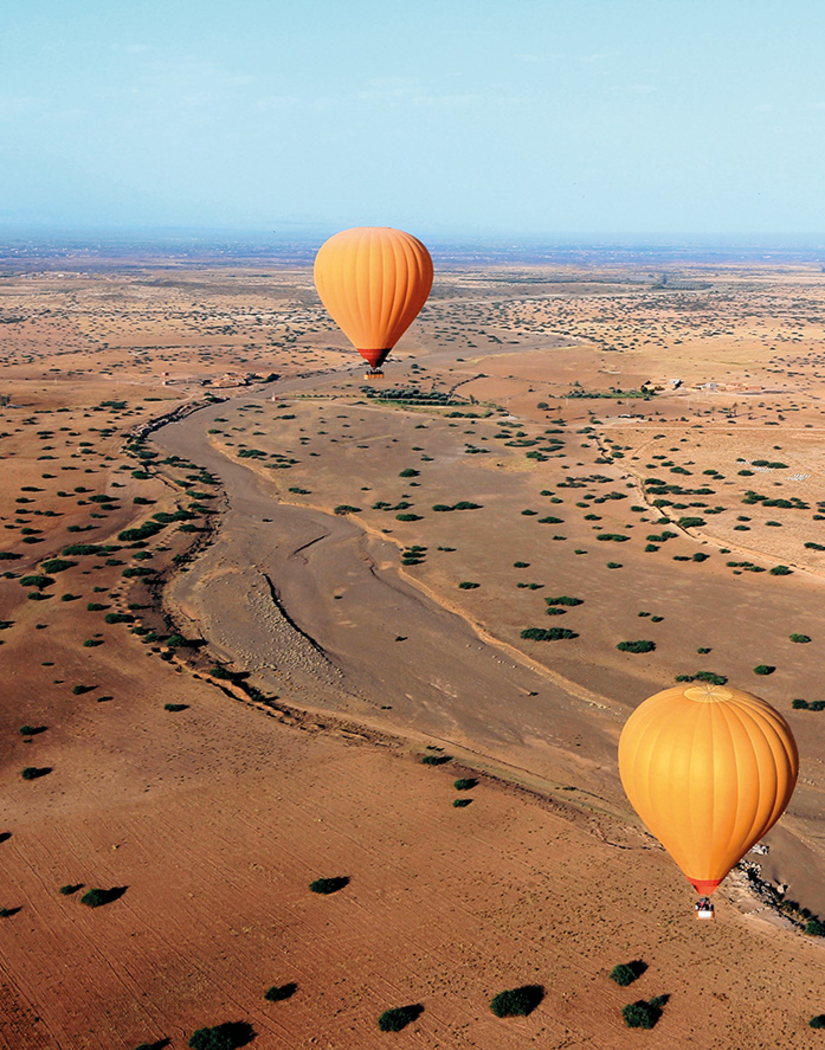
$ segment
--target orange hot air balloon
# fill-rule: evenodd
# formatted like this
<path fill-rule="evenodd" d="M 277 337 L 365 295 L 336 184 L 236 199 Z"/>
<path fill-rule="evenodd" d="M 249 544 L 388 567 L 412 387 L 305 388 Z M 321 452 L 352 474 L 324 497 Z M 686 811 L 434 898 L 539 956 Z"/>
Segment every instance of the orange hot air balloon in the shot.
<path fill-rule="evenodd" d="M 709 895 L 747 851 L 771 828 L 786 808 L 795 787 L 798 771 L 798 752 L 792 732 L 783 717 L 766 702 L 746 692 L 727 686 L 693 684 L 663 690 L 643 702 L 629 717 L 619 741 L 619 770 L 627 797 L 650 831 L 656 836 L 700 894 Z"/>
<path fill-rule="evenodd" d="M 358 227 L 337 233 L 324 243 L 316 255 L 314 270 L 316 288 L 325 307 L 359 352 L 376 371 L 393 347 L 415 318 L 429 295 L 433 278 L 433 262 L 426 247 L 410 234 L 387 227 Z"/>

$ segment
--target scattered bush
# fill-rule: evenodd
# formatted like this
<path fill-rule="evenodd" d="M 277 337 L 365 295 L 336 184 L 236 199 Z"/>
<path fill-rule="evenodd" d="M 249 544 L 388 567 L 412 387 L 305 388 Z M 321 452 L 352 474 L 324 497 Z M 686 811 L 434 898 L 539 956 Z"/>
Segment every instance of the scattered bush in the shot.
<path fill-rule="evenodd" d="M 81 903 L 92 908 L 96 908 L 107 904 L 119 899 L 126 891 L 126 887 L 112 887 L 108 889 L 94 888 L 89 890 L 81 899 Z"/>
<path fill-rule="evenodd" d="M 626 641 L 618 643 L 616 647 L 619 651 L 637 653 L 647 653 L 656 649 L 655 642 L 648 640 L 639 640 L 635 641 Z"/>
<path fill-rule="evenodd" d="M 407 512 L 405 513 L 401 513 L 396 515 L 396 520 L 404 522 L 408 522 L 422 520 L 422 516 L 412 513 Z"/>
<path fill-rule="evenodd" d="M 825 936 L 825 922 L 823 922 L 817 918 L 810 918 L 807 922 L 804 931 L 808 935 L 817 937 L 821 937 Z"/>
<path fill-rule="evenodd" d="M 314 893 L 324 895 L 329 895 L 339 891 L 348 885 L 350 880 L 348 876 L 335 876 L 337 877 L 320 878 L 313 881 L 308 888 Z"/>
<path fill-rule="evenodd" d="M 561 596 L 559 597 L 549 597 L 545 598 L 546 604 L 550 606 L 563 606 L 574 607 L 583 604 L 583 600 L 578 598 L 566 596 Z"/>
<path fill-rule="evenodd" d="M 437 755 L 429 754 L 422 757 L 421 762 L 426 765 L 435 766 L 441 765 L 451 761 L 452 756 L 448 755 Z"/>
<path fill-rule="evenodd" d="M 264 994 L 265 1001 L 276 1002 L 283 1001 L 291 997 L 297 990 L 297 984 L 293 982 L 280 986 L 271 986 Z"/>
<path fill-rule="evenodd" d="M 627 1027 L 653 1029 L 661 1017 L 663 1007 L 667 1001 L 668 996 L 659 996 L 649 1001 L 641 1000 L 634 1003 L 625 1005 L 622 1010 L 624 1021 Z"/>
<path fill-rule="evenodd" d="M 58 558 L 54 558 L 45 561 L 41 563 L 41 568 L 47 573 L 59 573 L 77 565 L 77 562 Z"/>
<path fill-rule="evenodd" d="M 45 726 L 31 726 L 26 724 L 19 728 L 19 733 L 24 736 L 30 737 L 36 735 L 38 735 L 46 731 L 47 727 Z"/>
<path fill-rule="evenodd" d="M 60 887 L 59 891 L 61 895 L 71 895 L 82 889 L 84 884 L 67 884 Z"/>
<path fill-rule="evenodd" d="M 458 588 L 466 590 L 480 588 L 480 584 L 476 582 L 467 581 L 463 581 L 459 583 Z"/>
<path fill-rule="evenodd" d="M 467 501 L 460 501 L 454 505 L 454 510 L 463 510 L 482 509 L 482 505 L 473 502 Z"/>
<path fill-rule="evenodd" d="M 217 1026 L 200 1029 L 194 1032 L 188 1043 L 189 1050 L 237 1050 L 251 1042 L 256 1035 L 251 1025 L 246 1022 L 228 1022 Z"/>
<path fill-rule="evenodd" d="M 812 641 L 811 637 L 804 634 L 792 633 L 789 637 L 790 641 L 797 643 L 808 643 Z"/>
<path fill-rule="evenodd" d="M 399 477 L 404 478 L 408 478 L 415 477 L 419 476 L 419 471 L 415 469 L 411 468 L 406 468 L 399 473 Z"/>
<path fill-rule="evenodd" d="M 420 1004 L 411 1004 L 406 1006 L 389 1009 L 383 1012 L 378 1019 L 378 1026 L 381 1031 L 395 1032 L 400 1031 L 418 1018 L 425 1008 Z"/>
<path fill-rule="evenodd" d="M 792 570 L 788 566 L 782 565 L 777 565 L 769 570 L 769 574 L 777 576 L 783 576 L 792 574 Z"/>
<path fill-rule="evenodd" d="M 825 1028 L 825 1014 L 813 1016 L 808 1022 L 810 1027 L 815 1028 Z"/>
<path fill-rule="evenodd" d="M 518 561 L 514 563 L 514 567 L 517 568 L 525 568 L 529 567 L 530 563 L 527 563 L 522 561 Z"/>
<path fill-rule="evenodd" d="M 454 808 L 463 808 L 470 805 L 473 799 L 469 798 L 458 798 L 453 800 L 452 804 Z"/>
<path fill-rule="evenodd" d="M 23 576 L 19 581 L 20 585 L 26 587 L 34 587 L 41 591 L 46 587 L 54 584 L 55 580 L 50 576 L 39 574 Z"/>
<path fill-rule="evenodd" d="M 754 667 L 753 670 L 755 674 L 764 676 L 772 674 L 776 670 L 776 666 L 760 664 Z"/>
<path fill-rule="evenodd" d="M 527 1016 L 539 1005 L 544 997 L 544 988 L 539 985 L 528 985 L 500 992 L 490 1001 L 490 1008 L 496 1016 L 502 1018 L 514 1016 Z"/>
<path fill-rule="evenodd" d="M 478 782 L 477 778 L 461 778 L 454 781 L 454 788 L 460 791 L 471 790 L 477 786 Z"/>
<path fill-rule="evenodd" d="M 532 627 L 521 630 L 521 638 L 526 639 L 545 641 L 576 638 L 579 635 L 571 630 L 560 628 L 544 628 Z"/>
<path fill-rule="evenodd" d="M 32 780 L 40 778 L 48 774 L 52 771 L 51 767 L 25 767 L 21 772 L 22 778 L 26 780 Z"/>
<path fill-rule="evenodd" d="M 171 703 L 165 703 L 164 706 L 164 710 L 171 712 L 179 712 L 188 709 L 189 705 L 185 704 Z"/>
<path fill-rule="evenodd" d="M 619 985 L 624 987 L 629 985 L 639 978 L 647 969 L 647 964 L 640 960 L 634 960 L 629 963 L 622 963 L 615 966 L 609 975 L 612 980 Z"/>
<path fill-rule="evenodd" d="M 352 513 L 360 513 L 361 508 L 345 504 L 335 506 L 334 511 L 335 514 L 340 516 Z"/>

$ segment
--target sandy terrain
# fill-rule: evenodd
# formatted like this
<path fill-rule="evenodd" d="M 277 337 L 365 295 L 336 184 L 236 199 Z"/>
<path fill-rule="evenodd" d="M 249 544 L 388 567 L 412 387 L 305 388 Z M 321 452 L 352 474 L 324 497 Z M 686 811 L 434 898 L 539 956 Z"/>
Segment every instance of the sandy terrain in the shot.
<path fill-rule="evenodd" d="M 255 1047 L 555 1047 L 690 1046 L 720 1049 L 819 1045 L 807 1019 L 821 1012 L 822 945 L 757 901 L 740 875 L 721 887 L 715 925 L 694 923 L 689 886 L 632 815 L 618 783 L 614 747 L 628 711 L 679 675 L 708 669 L 766 697 L 792 721 L 803 755 L 799 788 L 761 863 L 763 876 L 816 914 L 825 915 L 822 714 L 790 705 L 819 700 L 824 542 L 821 344 L 825 314 L 821 275 L 803 267 L 686 267 L 679 287 L 654 288 L 644 272 L 458 268 L 440 273 L 433 298 L 372 391 L 315 299 L 309 270 L 145 267 L 23 271 L 0 278 L 0 453 L 3 457 L 0 657 L 6 684 L 0 719 L 5 797 L 2 875 L 0 1047 L 185 1047 L 193 1029 L 235 1020 L 253 1025 Z M 527 1019 L 497 1020 L 487 1006 L 497 990 L 541 984 L 545 998 Z M 624 1002 L 669 994 L 659 1025 L 642 1037 L 621 1023 Z M 454 394 L 454 405 L 403 405 L 367 395 L 399 387 Z M 412 1002 L 424 1012 L 398 1036 L 378 1031 L 381 1010 Z M 629 990 L 606 977 L 616 963 L 637 958 L 649 968 Z M 137 440 L 146 421 L 183 406 L 199 409 Z M 317 876 L 348 876 L 349 884 L 328 898 L 307 890 Z M 545 643 L 520 637 L 531 627 L 564 627 L 575 636 Z M 615 649 L 625 639 L 655 640 L 655 651 L 641 656 Z M 80 904 L 90 886 L 116 891 L 102 908 Z M 267 1003 L 266 989 L 295 982 L 290 999 Z M 452 788 L 458 776 L 479 780 L 468 793 Z M 452 758 L 428 769 L 422 756 Z"/>

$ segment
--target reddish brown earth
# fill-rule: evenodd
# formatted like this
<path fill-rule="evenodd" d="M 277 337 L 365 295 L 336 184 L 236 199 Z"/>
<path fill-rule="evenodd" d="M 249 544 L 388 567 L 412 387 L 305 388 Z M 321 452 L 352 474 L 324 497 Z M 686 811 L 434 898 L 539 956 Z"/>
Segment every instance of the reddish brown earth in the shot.
<path fill-rule="evenodd" d="M 527 287 L 515 270 L 443 272 L 432 300 L 388 367 L 384 385 L 451 390 L 476 404 L 406 407 L 365 398 L 361 373 L 316 304 L 309 270 L 146 269 L 20 274 L 0 278 L 0 456 L 0 550 L 20 556 L 0 562 L 1 772 L 5 789 L 0 936 L 0 1046 L 11 1048 L 185 1047 L 194 1028 L 241 1020 L 254 1026 L 256 1047 L 625 1047 L 751 1048 L 819 1045 L 807 1019 L 821 1012 L 822 945 L 757 902 L 741 875 L 721 887 L 715 924 L 695 923 L 688 884 L 632 816 L 618 782 L 614 748 L 627 712 L 677 675 L 709 669 L 770 699 L 793 724 L 803 757 L 799 788 L 761 863 L 763 876 L 824 916 L 822 817 L 824 714 L 791 708 L 791 698 L 820 699 L 822 552 L 822 496 L 821 344 L 825 314 L 819 275 L 804 268 L 686 271 L 710 289 L 655 290 L 618 268 L 559 286 L 545 270 Z M 546 996 L 529 1018 L 498 1020 L 488 1008 L 495 992 L 540 983 Z M 70 556 L 37 601 L 19 579 L 77 542 L 118 548 Z M 644 1036 L 623 1027 L 622 1004 L 669 994 L 659 1025 Z M 127 431 L 182 405 L 199 406 L 210 391 L 222 399 L 136 443 Z M 381 1011 L 410 1002 L 425 1009 L 397 1036 L 377 1030 Z M 616 963 L 638 958 L 649 968 L 633 987 L 620 989 L 606 976 Z M 666 496 L 672 504 L 654 508 L 649 478 L 713 493 Z M 179 509 L 187 512 L 141 542 L 117 534 Z M 524 626 L 565 626 L 578 637 L 547 643 L 521 639 Z M 662 386 L 653 399 L 569 397 L 638 387 Z M 340 875 L 351 881 L 328 898 L 308 892 L 313 878 Z M 89 887 L 123 891 L 98 909 L 80 903 Z M 547 617 L 545 597 L 578 596 L 584 604 Z M 619 640 L 654 639 L 650 655 L 617 652 Z M 294 981 L 291 998 L 270 1004 L 263 992 Z M 792 507 L 742 502 L 748 489 Z M 454 756 L 445 766 L 422 766 L 424 754 Z M 480 781 L 469 793 L 452 789 L 460 775 Z M 433 512 L 466 499 L 478 509 Z M 404 567 L 399 551 L 427 548 Z M 51 770 L 24 781 L 23 767 Z M 174 633 L 197 645 L 167 646 Z M 111 612 L 136 618 L 107 624 Z"/>

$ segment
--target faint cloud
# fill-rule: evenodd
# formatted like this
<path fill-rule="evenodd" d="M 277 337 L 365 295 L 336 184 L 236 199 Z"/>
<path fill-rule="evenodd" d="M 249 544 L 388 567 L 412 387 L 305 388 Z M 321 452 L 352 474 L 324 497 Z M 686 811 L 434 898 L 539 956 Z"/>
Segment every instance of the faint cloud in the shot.
<path fill-rule="evenodd" d="M 753 106 L 753 112 L 760 113 L 773 113 L 777 111 L 777 107 L 773 104 L 769 103 L 761 103 Z"/>
<path fill-rule="evenodd" d="M 582 63 L 594 63 L 603 61 L 609 57 L 607 53 L 593 53 L 588 55 L 578 56 L 578 61 Z"/>
<path fill-rule="evenodd" d="M 149 45 L 134 43 L 123 47 L 123 50 L 131 54 L 138 54 L 148 52 L 150 49 Z"/>

